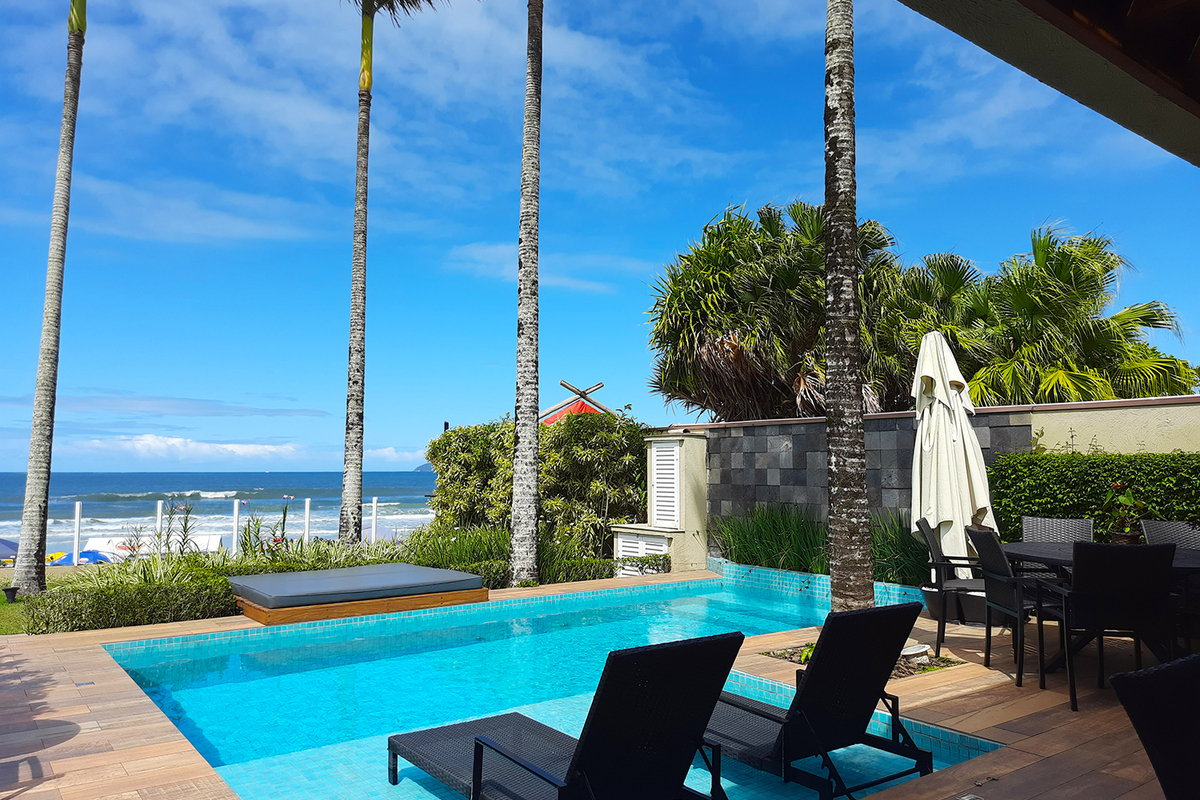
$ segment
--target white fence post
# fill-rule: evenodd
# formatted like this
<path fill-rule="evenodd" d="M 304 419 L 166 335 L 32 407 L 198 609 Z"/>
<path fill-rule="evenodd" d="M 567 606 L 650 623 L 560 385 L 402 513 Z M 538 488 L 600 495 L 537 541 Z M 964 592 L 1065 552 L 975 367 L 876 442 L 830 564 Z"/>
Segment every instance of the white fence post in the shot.
<path fill-rule="evenodd" d="M 233 499 L 233 535 L 231 551 L 237 555 L 239 548 L 239 517 L 240 507 L 238 499 Z"/>
<path fill-rule="evenodd" d="M 164 500 L 158 500 L 156 514 L 155 538 L 157 543 L 158 556 L 162 556 L 163 552 L 163 537 L 162 526 L 163 508 Z"/>
<path fill-rule="evenodd" d="M 377 531 L 378 503 L 378 497 L 372 497 L 372 511 L 371 532 L 370 541 L 373 545 L 376 541 Z"/>
<path fill-rule="evenodd" d="M 305 498 L 304 515 L 303 543 L 306 547 L 309 543 L 310 531 L 311 498 Z"/>
<path fill-rule="evenodd" d="M 76 501 L 75 506 L 74 543 L 73 559 L 72 564 L 75 566 L 79 566 L 82 510 L 82 501 Z"/>

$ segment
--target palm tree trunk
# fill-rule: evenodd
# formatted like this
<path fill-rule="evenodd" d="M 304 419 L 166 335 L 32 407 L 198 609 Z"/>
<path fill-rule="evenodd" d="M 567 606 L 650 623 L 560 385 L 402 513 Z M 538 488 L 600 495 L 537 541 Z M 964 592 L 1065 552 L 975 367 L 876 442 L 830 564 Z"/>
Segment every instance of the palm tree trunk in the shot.
<path fill-rule="evenodd" d="M 33 408 L 29 457 L 21 528 L 12 584 L 23 594 L 33 594 L 45 589 L 45 563 L 48 510 L 61 323 L 62 297 L 75 135 L 80 86 L 82 57 L 86 27 L 85 2 L 77 0 L 71 6 L 63 112 L 53 205 L 43 320 Z"/>
<path fill-rule="evenodd" d="M 858 262 L 856 206 L 853 28 L 853 0 L 828 0 L 826 42 L 825 173 L 826 238 L 825 242 L 826 310 L 826 385 L 831 593 L 833 611 L 873 606 L 873 578 L 871 540 L 867 502 L 861 359 L 859 344 Z"/>
<path fill-rule="evenodd" d="M 514 582 L 537 580 L 539 442 L 538 293 L 538 238 L 543 0 L 528 0 L 527 77 L 522 159 L 518 260 L 517 361 L 513 479 L 511 562 Z"/>
<path fill-rule="evenodd" d="M 343 484 L 338 537 L 343 540 L 360 541 L 362 532 L 362 472 L 364 437 L 366 265 L 369 137 L 372 77 L 373 29 L 373 16 L 364 13 L 362 35 L 362 68 L 360 75 L 355 208 L 353 235 L 352 280 Z"/>

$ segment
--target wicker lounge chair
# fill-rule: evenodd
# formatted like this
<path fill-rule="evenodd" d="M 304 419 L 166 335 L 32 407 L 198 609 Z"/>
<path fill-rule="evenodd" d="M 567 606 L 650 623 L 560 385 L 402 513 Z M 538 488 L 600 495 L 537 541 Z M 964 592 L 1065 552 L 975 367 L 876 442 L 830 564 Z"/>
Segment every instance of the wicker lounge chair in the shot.
<path fill-rule="evenodd" d="M 1166 800 L 1193 800 L 1197 794 L 1195 761 L 1200 749 L 1200 726 L 1195 725 L 1200 713 L 1200 654 L 1135 672 L 1112 675 L 1111 682 L 1116 694 L 1126 711 L 1153 767 Z"/>
<path fill-rule="evenodd" d="M 705 740 L 719 745 L 722 753 L 754 768 L 781 776 L 785 782 L 794 781 L 814 790 L 826 800 L 913 774 L 932 772 L 932 754 L 917 747 L 900 720 L 897 697 L 885 693 L 886 685 L 922 607 L 919 602 L 828 615 L 807 668 L 797 672 L 797 692 L 789 710 L 723 692 L 711 719 Z M 847 786 L 829 753 L 854 744 L 863 744 L 915 760 L 915 767 L 854 786 Z M 875 709 L 882 698 L 891 714 L 891 738 L 886 738 L 867 733 Z M 819 755 L 828 778 L 796 767 L 792 762 Z"/>
<path fill-rule="evenodd" d="M 1074 546 L 1071 585 L 1066 587 L 1039 580 L 1037 592 L 1038 607 L 1039 663 L 1041 686 L 1045 689 L 1045 675 L 1042 624 L 1045 617 L 1057 618 L 1066 642 L 1065 653 L 1071 709 L 1078 710 L 1073 652 L 1080 648 L 1071 638 L 1077 632 L 1096 639 L 1098 662 L 1097 687 L 1104 688 L 1104 636 L 1132 636 L 1134 645 L 1135 664 L 1140 668 L 1143 640 L 1171 647 L 1171 582 L 1175 545 L 1120 545 L 1077 542 Z M 1165 661 L 1163 648 L 1154 650 Z"/>
<path fill-rule="evenodd" d="M 956 577 L 956 568 L 971 568 L 976 575 L 979 568 L 977 560 L 967 557 L 945 555 L 939 538 L 926 519 L 921 517 L 916 524 L 925 541 L 930 554 L 930 565 L 934 573 L 932 588 L 937 589 L 940 607 L 935 645 L 935 655 L 940 656 L 940 650 L 945 638 L 945 628 L 949 612 L 948 599 L 952 594 L 957 601 L 959 596 L 974 593 L 981 594 L 985 590 L 982 578 L 973 578 L 965 579 Z"/>
<path fill-rule="evenodd" d="M 581 798 L 600 800 L 674 800 L 706 796 L 682 785 L 698 751 L 708 764 L 712 778 L 712 797 L 721 799 L 719 747 L 710 747 L 711 759 L 705 751 L 704 730 L 745 637 L 740 632 L 610 652 L 579 740 L 518 713 L 507 714 L 392 736 L 388 740 L 389 781 L 398 784 L 398 756 L 473 800 L 563 800 Z"/>

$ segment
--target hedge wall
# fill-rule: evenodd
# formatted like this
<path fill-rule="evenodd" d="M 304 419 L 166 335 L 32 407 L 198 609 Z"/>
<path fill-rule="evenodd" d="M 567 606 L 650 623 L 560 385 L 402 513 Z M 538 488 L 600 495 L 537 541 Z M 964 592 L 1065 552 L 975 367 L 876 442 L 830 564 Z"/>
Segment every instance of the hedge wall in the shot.
<path fill-rule="evenodd" d="M 136 584 L 101 586 L 76 586 L 55 588 L 25 599 L 23 606 L 26 632 L 32 634 L 87 630 L 203 619 L 235 615 L 239 612 L 230 586 L 224 578 L 168 584 Z"/>
<path fill-rule="evenodd" d="M 1000 532 L 1006 541 L 1019 540 L 1021 532 L 1020 516 L 1024 515 L 1054 517 L 1096 518 L 1107 492 L 1115 482 L 1131 487 L 1137 496 L 1150 504 L 1164 519 L 1200 522 L 1200 453 L 1179 451 L 1165 454 L 1039 454 L 1019 453 L 998 455 L 988 472 L 994 510 Z"/>

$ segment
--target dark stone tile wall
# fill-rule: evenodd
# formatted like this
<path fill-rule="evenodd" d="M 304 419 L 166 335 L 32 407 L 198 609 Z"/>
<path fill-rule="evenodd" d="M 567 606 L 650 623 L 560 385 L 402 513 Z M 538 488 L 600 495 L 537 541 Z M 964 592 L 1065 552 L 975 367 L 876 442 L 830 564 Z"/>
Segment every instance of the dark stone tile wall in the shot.
<path fill-rule="evenodd" d="M 707 429 L 708 477 L 708 506 L 710 518 L 748 515 L 757 504 L 786 504 L 810 506 L 823 520 L 828 512 L 828 482 L 825 425 L 823 419 L 775 424 L 748 424 Z M 865 419 L 868 501 L 872 510 L 908 510 L 911 505 L 912 461 L 916 435 L 913 416 L 899 418 L 870 415 Z M 1030 413 L 980 413 L 971 418 L 987 464 L 999 453 L 1028 451 L 1033 431 Z"/>

